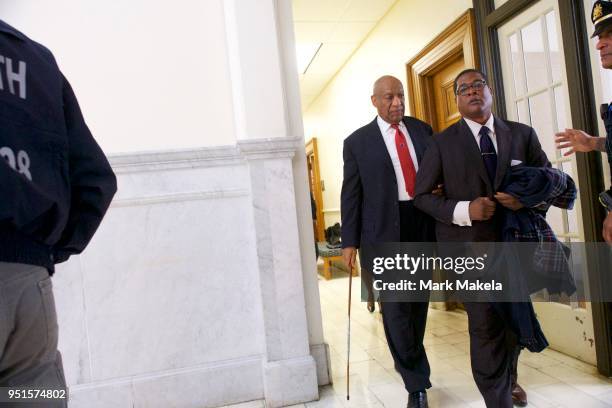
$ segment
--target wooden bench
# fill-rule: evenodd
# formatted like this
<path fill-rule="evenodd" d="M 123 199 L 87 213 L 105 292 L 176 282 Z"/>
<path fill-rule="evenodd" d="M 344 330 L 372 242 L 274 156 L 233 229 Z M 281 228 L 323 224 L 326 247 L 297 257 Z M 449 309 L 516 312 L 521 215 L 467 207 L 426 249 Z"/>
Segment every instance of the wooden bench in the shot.
<path fill-rule="evenodd" d="M 324 263 L 323 274 L 325 279 L 327 280 L 331 279 L 331 267 L 333 261 L 342 261 L 342 248 L 327 248 L 327 241 L 323 241 L 321 242 L 317 242 L 318 255 L 323 259 Z M 358 262 L 356 262 L 356 266 L 353 270 L 353 276 L 358 276 L 359 270 Z"/>

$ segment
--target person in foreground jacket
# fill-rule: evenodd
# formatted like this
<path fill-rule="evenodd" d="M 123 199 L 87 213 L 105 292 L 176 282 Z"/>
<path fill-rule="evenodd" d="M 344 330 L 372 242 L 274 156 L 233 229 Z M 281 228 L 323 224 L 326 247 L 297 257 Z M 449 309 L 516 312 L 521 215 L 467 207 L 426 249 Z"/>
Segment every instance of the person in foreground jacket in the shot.
<path fill-rule="evenodd" d="M 58 331 L 51 279 L 55 265 L 84 250 L 98 227 L 116 191 L 116 178 L 106 158 L 85 123 L 72 88 L 60 71 L 51 52 L 4 22 L 0 20 L 0 194 L 0 306 L 0 387 L 24 387 L 40 389 L 58 389 L 66 387 L 60 353 L 57 349 Z M 34 406 L 66 407 L 66 399 L 55 399 Z"/>

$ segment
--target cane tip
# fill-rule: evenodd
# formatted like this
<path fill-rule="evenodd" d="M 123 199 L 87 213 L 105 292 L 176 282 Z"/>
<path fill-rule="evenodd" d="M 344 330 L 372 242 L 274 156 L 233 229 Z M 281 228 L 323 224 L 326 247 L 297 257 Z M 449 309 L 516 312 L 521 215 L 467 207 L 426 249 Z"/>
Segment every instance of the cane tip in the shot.
<path fill-rule="evenodd" d="M 348 394 L 347 396 L 347 400 L 350 400 L 350 398 Z"/>

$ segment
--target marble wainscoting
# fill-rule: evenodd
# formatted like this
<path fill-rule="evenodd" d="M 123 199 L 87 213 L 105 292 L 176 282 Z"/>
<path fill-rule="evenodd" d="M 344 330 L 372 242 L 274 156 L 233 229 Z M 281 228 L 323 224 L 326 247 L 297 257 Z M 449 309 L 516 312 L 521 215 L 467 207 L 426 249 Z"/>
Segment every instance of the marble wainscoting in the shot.
<path fill-rule="evenodd" d="M 241 142 L 236 146 L 171 152 L 130 154 L 110 158 L 118 177 L 119 191 L 101 227 L 85 253 L 58 267 L 54 280 L 60 328 L 60 344 L 71 399 L 70 408 L 173 407 L 211 407 L 264 398 L 271 408 L 318 399 L 317 378 L 328 374 L 326 345 L 309 345 L 301 264 L 291 160 L 301 139 L 283 139 Z"/>

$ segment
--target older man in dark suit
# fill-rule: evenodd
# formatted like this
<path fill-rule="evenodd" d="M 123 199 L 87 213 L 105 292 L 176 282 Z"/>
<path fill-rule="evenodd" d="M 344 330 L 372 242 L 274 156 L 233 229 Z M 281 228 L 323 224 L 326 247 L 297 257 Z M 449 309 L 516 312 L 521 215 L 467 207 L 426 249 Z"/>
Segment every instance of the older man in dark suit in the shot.
<path fill-rule="evenodd" d="M 436 237 L 438 241 L 468 242 L 479 241 L 501 241 L 500 218 L 496 214 L 497 203 L 514 211 L 523 206 L 514 196 L 498 191 L 501 183 L 512 162 L 534 167 L 551 166 L 532 127 L 499 119 L 491 114 L 492 95 L 483 72 L 471 69 L 459 74 L 455 81 L 455 90 L 458 109 L 462 116 L 461 120 L 433 138 L 432 142 L 423 159 L 417 178 L 415 205 L 436 219 Z M 472 369 L 475 380 L 487 406 L 491 408 L 509 408 L 513 406 L 512 393 L 512 360 L 516 345 L 516 338 L 491 303 L 465 303 L 469 324 Z M 444 190 L 442 195 L 431 194 L 432 188 L 443 182 Z"/>
<path fill-rule="evenodd" d="M 367 125 L 355 131 L 344 141 L 344 175 L 341 197 L 342 236 L 343 256 L 346 264 L 350 267 L 354 266 L 357 249 L 363 245 L 390 242 L 424 242 L 433 240 L 433 220 L 413 206 L 416 174 L 432 132 L 431 127 L 422 121 L 404 115 L 405 108 L 403 86 L 399 80 L 390 76 L 383 76 L 375 82 L 371 100 L 379 115 Z M 427 407 L 426 389 L 432 387 L 429 379 L 430 369 L 423 343 L 428 306 L 428 302 L 383 302 L 383 321 L 388 344 L 397 370 L 401 375 L 409 395 L 408 407 Z M 367 268 L 362 265 L 362 273 L 368 273 Z"/>

